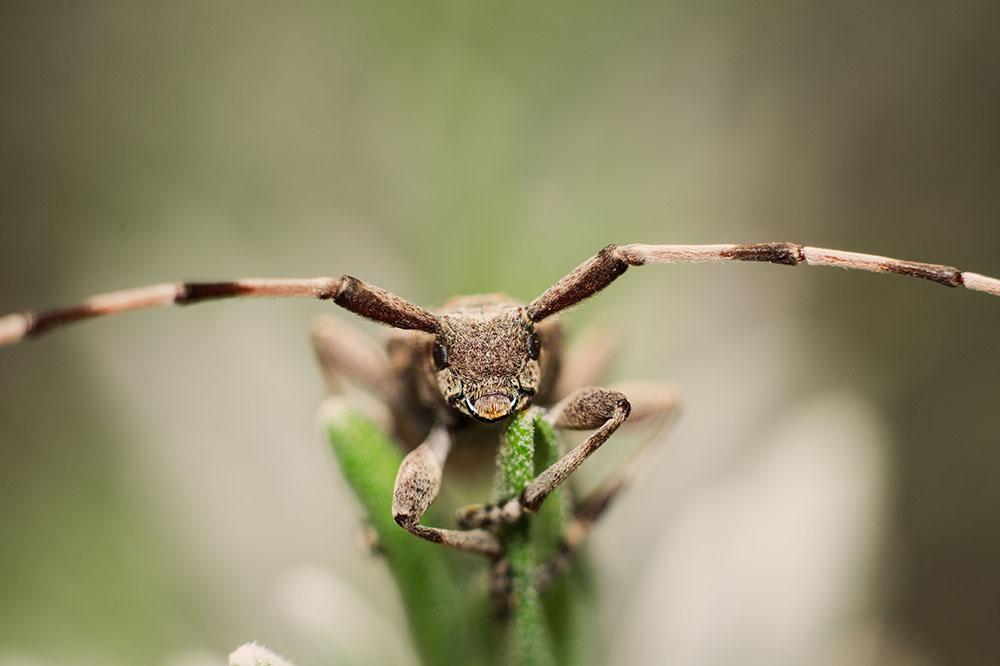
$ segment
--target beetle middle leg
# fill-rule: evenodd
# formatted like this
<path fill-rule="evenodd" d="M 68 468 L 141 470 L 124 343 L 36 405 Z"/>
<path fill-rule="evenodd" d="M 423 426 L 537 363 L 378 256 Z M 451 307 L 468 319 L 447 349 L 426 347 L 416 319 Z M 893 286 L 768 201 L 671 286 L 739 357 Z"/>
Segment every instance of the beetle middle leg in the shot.
<path fill-rule="evenodd" d="M 343 393 L 343 379 L 359 384 L 387 403 L 393 403 L 399 390 L 384 350 L 372 340 L 358 330 L 329 315 L 324 315 L 315 318 L 311 331 L 311 339 L 330 394 Z"/>
<path fill-rule="evenodd" d="M 579 337 L 568 346 L 565 357 L 561 365 L 556 383 L 552 392 L 553 402 L 560 400 L 570 395 L 577 389 L 601 383 L 620 348 L 622 339 L 620 330 L 610 324 L 599 322 L 584 329 Z"/>
<path fill-rule="evenodd" d="M 396 434 L 408 449 L 421 442 L 427 432 L 428 424 L 407 400 L 398 375 L 384 349 L 368 336 L 333 316 L 324 315 L 315 318 L 311 331 L 311 341 L 325 380 L 328 395 L 340 395 L 345 393 L 348 385 L 357 387 L 373 399 L 358 401 L 357 406 L 380 425 Z"/>

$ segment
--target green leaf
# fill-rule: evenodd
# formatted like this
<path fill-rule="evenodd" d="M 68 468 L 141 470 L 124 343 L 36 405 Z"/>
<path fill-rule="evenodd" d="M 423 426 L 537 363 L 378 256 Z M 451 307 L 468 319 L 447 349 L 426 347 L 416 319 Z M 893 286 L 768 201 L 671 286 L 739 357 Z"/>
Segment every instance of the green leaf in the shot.
<path fill-rule="evenodd" d="M 385 433 L 364 415 L 334 398 L 328 402 L 325 417 L 328 436 L 334 453 L 346 481 L 358 499 L 378 539 L 378 546 L 395 580 L 409 621 L 412 637 L 424 665 L 487 664 L 494 662 L 495 632 L 481 583 L 477 584 L 472 578 L 481 567 L 480 560 L 419 539 L 399 527 L 392 519 L 391 508 L 396 473 L 403 457 L 400 447 Z M 425 520 L 433 523 L 441 518 L 430 510 Z"/>

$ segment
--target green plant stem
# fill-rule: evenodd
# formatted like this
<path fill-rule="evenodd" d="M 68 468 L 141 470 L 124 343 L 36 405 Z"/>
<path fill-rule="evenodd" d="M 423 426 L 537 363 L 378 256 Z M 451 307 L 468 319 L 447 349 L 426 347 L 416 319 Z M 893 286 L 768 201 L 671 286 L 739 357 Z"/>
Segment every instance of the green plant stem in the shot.
<path fill-rule="evenodd" d="M 469 594 L 475 564 L 468 557 L 414 537 L 397 526 L 390 515 L 396 473 L 403 458 L 401 450 L 385 433 L 359 412 L 344 406 L 333 410 L 326 423 L 329 440 L 344 477 L 358 499 L 378 539 L 378 546 L 396 582 L 409 622 L 412 635 L 422 661 L 427 666 L 463 664 L 490 664 L 495 650 L 494 631 L 487 602 L 481 595 Z M 428 518 L 435 521 L 436 516 L 430 511 Z"/>
<path fill-rule="evenodd" d="M 528 515 L 502 530 L 511 580 L 511 612 L 507 621 L 499 622 L 490 614 L 481 560 L 418 539 L 403 530 L 392 520 L 391 509 L 395 478 L 404 454 L 394 441 L 367 418 L 338 399 L 331 399 L 325 411 L 327 432 L 332 449 L 348 485 L 359 500 L 377 538 L 379 548 L 397 584 L 417 650 L 425 666 L 463 665 L 552 666 L 559 664 L 581 664 L 593 661 L 590 637 L 595 634 L 588 624 L 591 589 L 589 570 L 578 562 L 547 590 L 538 590 L 535 580 L 537 569 L 558 552 L 569 516 L 568 491 L 560 487 L 550 494 L 536 515 Z M 495 501 L 517 496 L 543 470 L 559 458 L 555 433 L 537 408 L 512 416 L 499 447 L 493 493 Z M 430 524 L 445 524 L 432 505 L 424 520 Z"/>
<path fill-rule="evenodd" d="M 565 517 L 560 509 L 562 498 L 558 490 L 548 500 L 553 508 L 536 517 L 526 516 L 505 530 L 510 568 L 512 596 L 511 603 L 511 616 L 507 630 L 507 666 L 555 666 L 557 660 L 548 618 L 535 582 L 535 572 L 546 557 L 553 552 L 560 536 Z M 520 495 L 537 473 L 555 459 L 555 440 L 545 436 L 539 410 L 530 410 L 512 417 L 497 454 L 497 477 L 495 481 L 494 499 L 499 500 Z"/>

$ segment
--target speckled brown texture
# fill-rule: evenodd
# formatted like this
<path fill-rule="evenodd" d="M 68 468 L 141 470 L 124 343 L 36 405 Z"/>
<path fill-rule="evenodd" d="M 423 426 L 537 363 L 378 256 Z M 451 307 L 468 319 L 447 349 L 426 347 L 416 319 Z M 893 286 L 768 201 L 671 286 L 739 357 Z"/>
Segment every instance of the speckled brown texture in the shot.
<path fill-rule="evenodd" d="M 440 421 L 458 426 L 464 418 L 487 422 L 506 417 L 535 403 L 545 404 L 558 371 L 562 338 L 559 326 L 554 321 L 535 324 L 528 318 L 524 305 L 502 294 L 455 297 L 438 309 L 440 332 L 436 335 L 394 333 L 388 347 L 390 360 L 420 407 L 432 411 Z M 444 345 L 448 365 L 438 369 L 432 353 L 435 344 Z M 533 332 L 541 340 L 538 360 L 531 358 L 529 340 Z"/>
<path fill-rule="evenodd" d="M 401 298 L 392 293 L 364 282 L 356 278 L 345 275 L 340 278 L 340 287 L 331 297 L 337 304 L 364 317 L 387 324 L 398 329 L 411 329 L 434 333 L 439 330 L 439 321 L 432 313 Z"/>
<path fill-rule="evenodd" d="M 627 258 L 613 245 L 609 245 L 579 266 L 531 302 L 527 309 L 531 320 L 538 322 L 581 301 L 606 287 L 625 272 L 629 265 Z"/>

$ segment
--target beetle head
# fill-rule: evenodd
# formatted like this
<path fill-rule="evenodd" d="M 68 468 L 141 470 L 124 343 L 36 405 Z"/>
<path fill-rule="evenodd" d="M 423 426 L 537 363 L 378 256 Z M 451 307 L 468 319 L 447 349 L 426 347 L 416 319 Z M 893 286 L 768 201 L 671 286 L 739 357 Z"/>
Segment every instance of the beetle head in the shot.
<path fill-rule="evenodd" d="M 485 422 L 497 421 L 528 407 L 538 389 L 541 376 L 541 339 L 523 308 L 506 307 L 494 312 L 482 311 L 464 311 L 441 316 L 441 329 L 431 344 L 428 361 L 442 396 L 449 405 L 468 417 Z"/>

